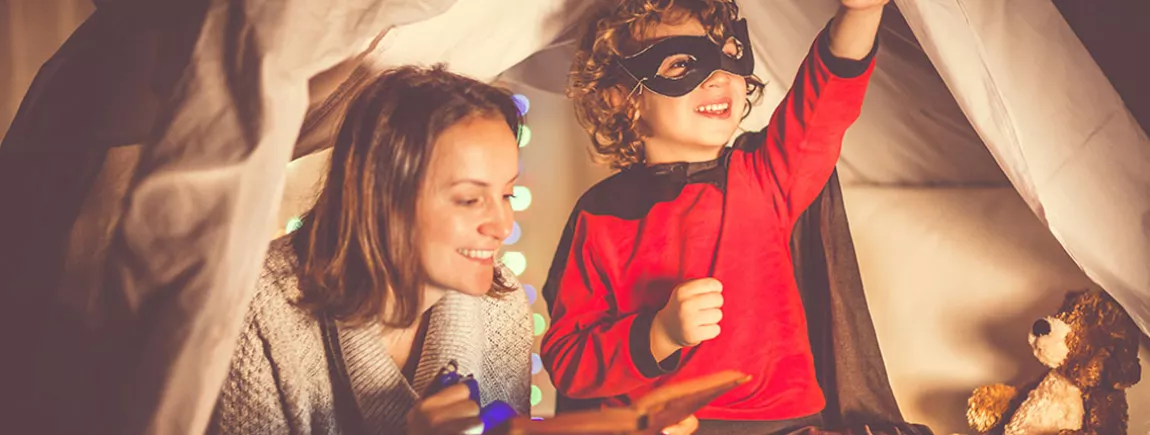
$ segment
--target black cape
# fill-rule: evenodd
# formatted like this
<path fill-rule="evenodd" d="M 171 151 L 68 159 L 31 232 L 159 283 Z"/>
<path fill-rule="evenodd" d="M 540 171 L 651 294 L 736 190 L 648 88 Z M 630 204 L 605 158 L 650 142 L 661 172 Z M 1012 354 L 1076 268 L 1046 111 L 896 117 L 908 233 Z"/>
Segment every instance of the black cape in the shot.
<path fill-rule="evenodd" d="M 824 426 L 833 430 L 849 430 L 853 433 L 867 433 L 861 428 L 866 427 L 874 434 L 933 434 L 928 427 L 908 423 L 904 420 L 891 388 L 864 291 L 843 200 L 841 188 L 836 170 L 821 193 L 799 219 L 792 234 L 791 243 L 796 278 L 804 303 L 817 377 L 827 403 L 822 414 Z M 557 393 L 556 414 L 598 407 L 598 401 L 571 399 Z M 747 141 L 763 141 L 762 132 L 742 135 L 734 146 L 739 147 Z M 543 295 L 550 310 L 554 301 L 554 292 L 544 290 Z"/>

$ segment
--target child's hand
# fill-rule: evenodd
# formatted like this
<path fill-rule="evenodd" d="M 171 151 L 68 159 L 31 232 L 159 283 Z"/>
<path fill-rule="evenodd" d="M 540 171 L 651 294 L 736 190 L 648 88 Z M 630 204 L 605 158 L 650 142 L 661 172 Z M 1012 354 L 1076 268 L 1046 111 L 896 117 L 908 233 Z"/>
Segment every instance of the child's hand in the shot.
<path fill-rule="evenodd" d="M 679 348 L 694 346 L 702 342 L 717 337 L 720 332 L 719 322 L 722 318 L 722 308 L 723 303 L 722 284 L 714 278 L 703 278 L 685 282 L 675 287 L 666 306 L 656 314 L 652 327 L 652 351 L 657 360 L 662 360 Z M 672 345 L 674 349 L 666 350 L 667 345 Z"/>
<path fill-rule="evenodd" d="M 840 0 L 842 6 L 849 9 L 862 10 L 885 6 L 890 0 Z"/>
<path fill-rule="evenodd" d="M 437 394 L 425 398 L 417 403 L 407 415 L 408 435 L 456 435 L 472 433 L 480 433 L 474 430 L 483 423 L 479 418 L 480 408 L 474 401 L 470 400 L 470 391 L 467 385 L 461 383 L 445 389 Z"/>
<path fill-rule="evenodd" d="M 884 7 L 890 0 L 840 0 L 841 6 L 831 24 L 829 31 L 829 50 L 835 57 L 853 60 L 862 60 L 872 51 L 883 14 Z"/>

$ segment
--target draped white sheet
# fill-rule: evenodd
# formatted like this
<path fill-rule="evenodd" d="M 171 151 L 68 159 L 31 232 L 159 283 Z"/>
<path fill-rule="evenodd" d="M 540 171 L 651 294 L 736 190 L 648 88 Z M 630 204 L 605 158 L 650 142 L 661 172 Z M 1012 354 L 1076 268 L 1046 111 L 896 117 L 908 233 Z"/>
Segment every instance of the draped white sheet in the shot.
<path fill-rule="evenodd" d="M 954 0 L 936 1 L 906 0 L 898 2 L 908 22 L 970 121 L 1022 197 L 1089 277 L 1120 301 L 1145 332 L 1150 332 L 1150 140 L 1052 3 L 1042 0 Z"/>

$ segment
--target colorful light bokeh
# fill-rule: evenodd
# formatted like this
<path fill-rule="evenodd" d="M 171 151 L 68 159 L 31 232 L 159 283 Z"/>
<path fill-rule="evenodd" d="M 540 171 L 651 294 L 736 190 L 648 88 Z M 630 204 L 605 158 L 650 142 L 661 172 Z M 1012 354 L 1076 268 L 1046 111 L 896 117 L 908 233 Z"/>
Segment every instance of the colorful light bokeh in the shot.
<path fill-rule="evenodd" d="M 532 137 L 532 133 L 530 127 L 525 124 L 521 124 L 519 130 L 518 139 L 518 143 L 520 148 L 526 147 L 530 142 Z"/>
<path fill-rule="evenodd" d="M 502 263 L 508 267 L 516 276 L 522 275 L 525 270 L 527 265 L 525 257 L 521 252 L 510 251 L 503 254 L 501 258 Z"/>
<path fill-rule="evenodd" d="M 524 186 L 517 186 L 519 185 L 513 187 L 513 196 L 511 199 L 511 206 L 514 211 L 519 212 L 525 211 L 531 204 L 533 199 L 530 189 Z"/>
<path fill-rule="evenodd" d="M 516 94 L 512 96 L 512 98 L 519 112 L 520 116 L 525 116 L 529 112 L 530 108 L 530 101 L 525 95 L 521 94 Z"/>
<path fill-rule="evenodd" d="M 293 217 L 288 220 L 287 224 L 285 229 L 286 233 L 291 233 L 297 230 L 302 227 L 303 223 L 301 218 L 297 217 Z"/>
<path fill-rule="evenodd" d="M 513 222 L 513 226 L 511 234 L 503 241 L 503 245 L 513 245 L 518 242 L 521 236 L 521 229 L 518 222 Z"/>

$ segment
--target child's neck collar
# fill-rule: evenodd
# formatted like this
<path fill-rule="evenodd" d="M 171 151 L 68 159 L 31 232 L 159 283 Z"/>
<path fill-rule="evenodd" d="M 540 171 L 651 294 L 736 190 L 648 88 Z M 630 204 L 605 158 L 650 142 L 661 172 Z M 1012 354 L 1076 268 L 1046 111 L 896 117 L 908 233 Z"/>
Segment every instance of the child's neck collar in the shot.
<path fill-rule="evenodd" d="M 688 177 L 693 174 L 709 170 L 719 166 L 724 158 L 730 151 L 730 147 L 722 147 L 714 157 L 708 160 L 696 161 L 680 161 L 656 163 L 647 162 L 644 166 L 647 171 L 657 175 L 678 173 Z"/>
<path fill-rule="evenodd" d="M 645 158 L 646 166 L 651 167 L 667 165 L 705 163 L 715 161 L 722 155 L 723 151 L 726 147 L 700 147 L 697 149 L 693 149 L 689 151 L 670 153 L 657 153 L 653 156 L 650 152 L 646 153 Z"/>

